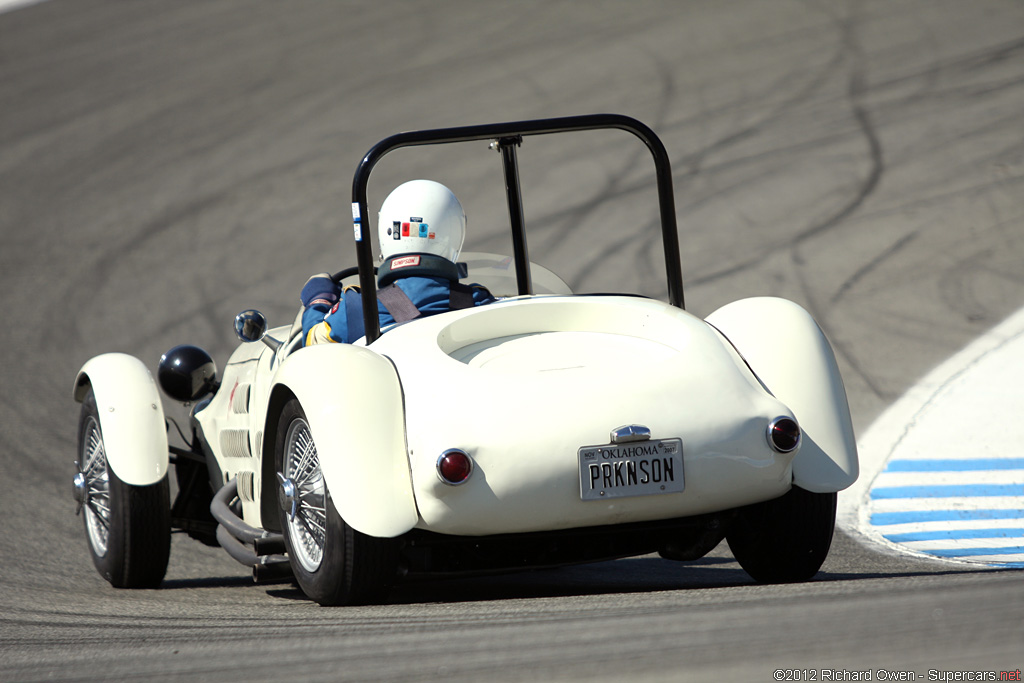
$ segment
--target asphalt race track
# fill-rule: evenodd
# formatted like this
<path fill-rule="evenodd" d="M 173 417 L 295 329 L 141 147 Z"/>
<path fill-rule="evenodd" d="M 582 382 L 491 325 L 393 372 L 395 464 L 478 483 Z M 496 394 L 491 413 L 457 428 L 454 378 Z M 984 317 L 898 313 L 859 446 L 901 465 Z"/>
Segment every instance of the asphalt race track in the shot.
<path fill-rule="evenodd" d="M 767 293 L 793 299 L 814 313 L 838 352 L 859 433 L 922 376 L 1024 305 L 1024 5 L 1015 0 L 631 2 L 322 2 L 49 0 L 0 14 L 0 299 L 4 316 L 0 378 L 0 681 L 83 680 L 777 680 L 775 669 L 791 670 L 789 680 L 826 680 L 868 670 L 876 681 L 901 671 L 948 681 L 955 672 L 1012 672 L 1024 666 L 1024 574 L 899 555 L 863 544 L 840 529 L 822 572 L 808 585 L 753 585 L 723 545 L 699 563 L 680 564 L 649 557 L 502 577 L 405 585 L 384 606 L 320 609 L 289 585 L 259 586 L 228 555 L 176 535 L 164 588 L 154 591 L 115 591 L 93 570 L 71 493 L 78 408 L 70 396 L 75 373 L 88 358 L 106 351 L 128 351 L 154 367 L 162 352 L 181 342 L 202 345 L 222 364 L 235 344 L 231 326 L 235 313 L 254 306 L 278 324 L 294 317 L 299 289 L 309 274 L 352 264 L 350 192 L 352 170 L 373 142 L 401 130 L 600 112 L 634 115 L 662 136 L 674 164 L 687 307 L 701 316 L 736 298 Z M 595 133 L 548 144 L 529 139 L 519 153 L 533 257 L 581 291 L 622 290 L 665 296 L 648 155 L 629 135 Z M 382 162 L 370 186 L 371 204 L 404 178 L 431 177 L 451 185 L 468 207 L 471 250 L 506 251 L 500 163 L 484 144 L 436 152 L 402 151 Z"/>

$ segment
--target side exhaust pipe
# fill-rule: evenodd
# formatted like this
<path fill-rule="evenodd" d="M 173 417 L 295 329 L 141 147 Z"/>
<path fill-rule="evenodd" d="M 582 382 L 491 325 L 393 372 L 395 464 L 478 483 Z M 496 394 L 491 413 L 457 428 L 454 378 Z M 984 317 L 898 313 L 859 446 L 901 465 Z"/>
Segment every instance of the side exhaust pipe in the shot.
<path fill-rule="evenodd" d="M 233 479 L 220 489 L 214 496 L 210 506 L 211 513 L 218 524 L 216 538 L 224 550 L 238 562 L 252 568 L 255 583 L 274 583 L 290 581 L 293 577 L 289 562 L 286 554 L 283 534 L 274 533 L 248 525 L 232 511 L 230 505 L 237 496 L 237 480 Z"/>

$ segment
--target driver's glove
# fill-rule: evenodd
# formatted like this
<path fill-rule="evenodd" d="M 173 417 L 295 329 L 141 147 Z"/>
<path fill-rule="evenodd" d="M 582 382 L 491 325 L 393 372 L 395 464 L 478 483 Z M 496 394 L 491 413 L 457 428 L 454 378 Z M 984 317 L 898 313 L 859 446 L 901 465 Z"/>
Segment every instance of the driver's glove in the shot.
<path fill-rule="evenodd" d="M 301 291 L 300 298 L 303 307 L 307 308 L 316 304 L 323 304 L 331 307 L 338 302 L 340 293 L 340 286 L 331 279 L 328 273 L 320 273 L 309 278 Z"/>

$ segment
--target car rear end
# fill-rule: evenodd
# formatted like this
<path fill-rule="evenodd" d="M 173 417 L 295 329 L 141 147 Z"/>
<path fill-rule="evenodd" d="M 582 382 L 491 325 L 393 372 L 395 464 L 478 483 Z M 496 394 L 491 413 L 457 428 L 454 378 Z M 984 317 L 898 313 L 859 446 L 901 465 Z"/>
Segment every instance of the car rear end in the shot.
<path fill-rule="evenodd" d="M 767 393 L 727 341 L 706 323 L 679 309 L 648 299 L 615 296 L 522 298 L 420 321 L 391 330 L 372 346 L 393 360 L 400 373 L 405 400 L 408 451 L 421 529 L 448 535 L 483 536 L 618 525 L 703 515 L 778 497 L 789 489 L 799 432 L 788 408 Z"/>

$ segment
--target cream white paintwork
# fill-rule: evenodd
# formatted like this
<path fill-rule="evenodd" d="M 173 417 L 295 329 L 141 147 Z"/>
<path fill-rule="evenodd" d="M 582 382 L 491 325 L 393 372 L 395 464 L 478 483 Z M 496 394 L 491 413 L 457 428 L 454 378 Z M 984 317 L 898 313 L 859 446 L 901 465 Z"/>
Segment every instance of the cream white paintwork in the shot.
<path fill-rule="evenodd" d="M 767 445 L 766 430 L 770 419 L 791 414 L 786 406 L 765 392 L 737 355 L 703 320 L 661 302 L 633 297 L 527 297 L 415 321 L 389 330 L 369 348 L 394 360 L 405 392 L 409 453 L 420 519 L 418 527 L 444 533 L 468 535 L 524 532 L 670 518 L 721 510 L 777 497 L 790 489 L 792 454 L 778 454 Z M 578 448 L 609 443 L 611 431 L 629 423 L 649 427 L 652 438 L 682 438 L 685 485 L 684 493 L 589 501 L 580 500 Z M 446 448 L 465 449 L 477 465 L 469 482 L 455 488 L 440 482 L 435 471 L 436 459 Z"/>
<path fill-rule="evenodd" d="M 271 373 L 278 362 L 275 355 L 265 344 L 241 344 L 230 357 L 223 371 L 220 388 L 208 405 L 197 411 L 196 415 L 216 459 L 222 478 L 221 485 L 237 478 L 243 519 L 255 526 L 260 526 L 260 505 L 262 437 L 266 415 L 266 401 Z M 271 333 L 280 334 L 284 330 L 275 330 Z"/>
<path fill-rule="evenodd" d="M 275 482 L 263 482 L 257 456 L 273 457 L 273 444 L 264 438 L 268 401 L 273 391 L 286 390 L 299 399 L 312 429 L 325 479 L 339 513 L 355 529 L 371 535 L 393 537 L 415 528 L 456 535 L 515 533 L 673 518 L 730 509 L 783 495 L 794 482 L 815 491 L 835 491 L 856 477 L 856 451 L 850 445 L 849 413 L 831 349 L 813 320 L 798 305 L 765 298 L 725 308 L 710 317 L 717 327 L 659 301 L 627 296 L 574 297 L 536 296 L 507 299 L 485 307 L 447 313 L 394 326 L 367 348 L 363 343 L 297 348 L 296 338 L 276 352 L 261 344 L 243 345 L 228 362 L 221 391 L 199 417 L 227 479 L 251 471 L 252 493 L 242 497 L 245 521 L 260 525 L 260 495 L 276 495 Z M 642 424 L 655 439 L 682 438 L 685 488 L 682 493 L 591 501 L 580 500 L 578 449 L 609 443 L 612 430 L 627 424 Z M 771 449 L 766 438 L 767 423 L 779 416 L 795 416 L 805 429 L 806 441 L 796 453 L 780 454 Z M 466 450 L 476 462 L 472 478 L 460 487 L 445 485 L 436 474 L 436 458 L 450 447 Z M 249 453 L 230 454 L 225 432 L 249 429 Z M 768 340 L 763 333 L 769 321 L 783 331 Z M 295 329 L 281 328 L 270 333 L 283 339 Z M 238 391 L 248 391 L 244 415 Z M 746 363 L 766 371 L 756 378 Z"/>
<path fill-rule="evenodd" d="M 286 388 L 296 396 L 303 408 L 316 444 L 324 478 L 338 512 L 351 527 L 369 535 L 394 538 L 417 524 L 418 516 L 412 490 L 406 445 L 402 388 L 394 367 L 388 359 L 364 347 L 355 345 L 325 344 L 299 350 L 289 356 L 274 379 L 275 388 Z"/>
<path fill-rule="evenodd" d="M 856 443 L 846 393 L 831 345 L 809 313 L 797 304 L 781 298 L 759 297 L 732 302 L 706 318 L 728 338 L 771 392 L 792 409 L 803 431 L 803 443 L 794 464 L 794 483 L 813 492 L 831 492 L 845 489 L 857 479 L 859 471 Z"/>
<path fill-rule="evenodd" d="M 265 479 L 262 458 L 274 458 L 275 444 L 266 436 L 277 415 L 266 414 L 272 391 L 287 391 L 299 400 L 311 428 L 325 478 L 336 508 L 349 525 L 365 534 L 392 537 L 413 527 L 418 519 L 409 472 L 403 420 L 403 396 L 393 364 L 361 345 L 326 344 L 300 349 L 294 327 L 271 330 L 268 336 L 290 341 L 275 352 L 262 343 L 242 344 L 225 365 L 222 387 L 210 403 L 195 414 L 221 469 L 223 483 L 238 478 L 243 520 L 255 527 L 277 524 L 262 518 L 261 496 L 276 496 L 277 481 Z"/>
<path fill-rule="evenodd" d="M 830 345 L 809 315 L 797 305 L 780 299 L 750 299 L 725 306 L 705 321 L 662 302 L 635 296 L 513 296 L 491 305 L 433 316 L 393 326 L 372 344 L 328 344 L 302 349 L 296 324 L 271 330 L 270 336 L 286 342 L 275 350 L 262 343 L 241 344 L 225 365 L 219 391 L 196 414 L 225 482 L 238 479 L 243 519 L 254 527 L 277 525 L 261 516 L 276 508 L 277 482 L 272 478 L 273 432 L 279 414 L 267 410 L 280 391 L 298 399 L 311 426 L 325 480 L 336 508 L 350 526 L 371 536 L 394 537 L 416 528 L 457 535 L 517 533 L 674 518 L 729 509 L 777 497 L 796 484 L 813 491 L 836 491 L 849 485 L 857 476 L 857 458 L 845 395 Z M 167 446 L 162 413 L 152 378 L 139 361 L 121 353 L 94 358 L 82 369 L 76 394 L 80 401 L 87 381 L 96 389 L 111 467 L 130 483 L 152 483 L 167 471 Z M 653 439 L 682 439 L 685 489 L 680 493 L 585 501 L 580 496 L 578 449 L 610 443 L 612 430 L 632 423 L 649 428 Z M 441 482 L 436 471 L 437 457 L 450 447 L 464 449 L 476 465 L 471 480 L 457 488 Z M 795 416 L 805 433 L 797 452 L 780 455 L 767 442 L 767 423 L 779 416 Z"/>
<path fill-rule="evenodd" d="M 163 408 L 154 379 L 144 364 L 135 357 L 121 353 L 109 353 L 92 358 L 80 370 L 75 380 L 74 397 L 79 402 L 84 400 L 91 385 L 95 396 L 108 466 L 123 482 L 138 486 L 152 485 L 163 479 L 167 472 L 169 463 L 168 443 Z"/>

